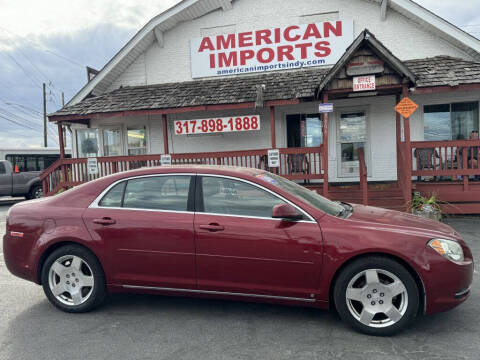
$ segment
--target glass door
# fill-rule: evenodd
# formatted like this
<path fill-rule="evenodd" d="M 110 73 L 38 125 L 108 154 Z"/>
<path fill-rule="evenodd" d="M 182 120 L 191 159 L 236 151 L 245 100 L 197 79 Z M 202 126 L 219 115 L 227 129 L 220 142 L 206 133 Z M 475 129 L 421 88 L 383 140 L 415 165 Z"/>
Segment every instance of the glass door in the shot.
<path fill-rule="evenodd" d="M 338 177 L 355 177 L 359 176 L 359 165 L 358 150 L 363 147 L 366 155 L 367 153 L 366 147 L 367 137 L 366 115 L 364 111 L 358 111 L 360 112 L 342 113 L 340 116 L 338 123 L 337 139 L 338 159 Z"/>
<path fill-rule="evenodd" d="M 322 122 L 320 114 L 296 114 L 294 115 L 287 115 L 287 147 L 318 147 L 323 143 Z"/>
<path fill-rule="evenodd" d="M 120 127 L 116 128 L 106 128 L 102 129 L 103 141 L 103 156 L 121 156 L 123 153 L 122 135 L 122 131 Z"/>

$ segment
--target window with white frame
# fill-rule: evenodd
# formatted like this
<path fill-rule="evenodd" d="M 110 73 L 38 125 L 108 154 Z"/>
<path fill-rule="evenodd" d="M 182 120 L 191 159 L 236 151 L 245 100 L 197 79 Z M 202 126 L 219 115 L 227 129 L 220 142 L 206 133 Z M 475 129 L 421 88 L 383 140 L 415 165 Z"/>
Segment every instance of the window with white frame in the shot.
<path fill-rule="evenodd" d="M 90 157 L 97 157 L 99 149 L 98 144 L 98 129 L 76 129 L 77 151 L 77 155 L 79 158 Z"/>
<path fill-rule="evenodd" d="M 142 155 L 147 153 L 147 132 L 145 127 L 140 127 L 136 128 L 127 128 L 127 139 L 128 155 L 133 156 L 138 155 Z"/>
<path fill-rule="evenodd" d="M 102 129 L 103 149 L 103 156 L 118 156 L 122 155 L 122 133 L 121 128 L 109 128 L 105 129 Z"/>
<path fill-rule="evenodd" d="M 424 139 L 428 141 L 457 140 L 468 139 L 472 130 L 479 130 L 479 111 L 478 102 L 466 102 L 462 103 L 443 104 L 433 105 L 424 105 Z"/>

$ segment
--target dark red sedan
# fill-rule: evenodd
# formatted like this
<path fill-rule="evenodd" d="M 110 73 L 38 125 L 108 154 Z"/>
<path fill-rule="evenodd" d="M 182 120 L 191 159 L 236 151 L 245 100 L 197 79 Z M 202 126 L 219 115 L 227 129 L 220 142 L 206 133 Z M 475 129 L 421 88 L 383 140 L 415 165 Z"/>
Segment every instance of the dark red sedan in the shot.
<path fill-rule="evenodd" d="M 52 197 L 17 204 L 9 211 L 4 239 L 4 256 L 8 269 L 15 275 L 42 285 L 48 299 L 57 307 L 67 312 L 85 312 L 100 304 L 108 293 L 135 292 L 257 301 L 335 309 L 343 319 L 358 330 L 368 334 L 387 335 L 406 327 L 418 315 L 444 311 L 459 305 L 468 297 L 474 266 L 471 252 L 459 235 L 447 225 L 398 212 L 351 204 L 334 202 L 283 178 L 260 170 L 224 167 L 176 166 L 135 170 L 99 179 Z"/>

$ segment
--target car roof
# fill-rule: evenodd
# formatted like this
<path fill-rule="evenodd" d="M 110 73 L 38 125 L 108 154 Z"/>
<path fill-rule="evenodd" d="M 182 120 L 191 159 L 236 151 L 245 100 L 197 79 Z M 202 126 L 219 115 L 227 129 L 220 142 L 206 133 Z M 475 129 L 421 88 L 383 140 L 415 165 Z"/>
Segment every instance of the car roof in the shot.
<path fill-rule="evenodd" d="M 217 165 L 208 165 L 187 164 L 183 165 L 175 165 L 151 167 L 146 167 L 115 174 L 120 177 L 125 177 L 160 174 L 171 173 L 196 173 L 215 174 L 231 176 L 254 176 L 265 173 L 265 170 L 237 166 Z"/>

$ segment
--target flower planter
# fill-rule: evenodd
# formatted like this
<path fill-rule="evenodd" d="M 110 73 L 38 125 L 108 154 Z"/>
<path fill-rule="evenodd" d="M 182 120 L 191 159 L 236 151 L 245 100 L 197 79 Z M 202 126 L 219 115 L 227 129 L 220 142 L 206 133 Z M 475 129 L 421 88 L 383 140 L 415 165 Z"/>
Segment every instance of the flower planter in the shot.
<path fill-rule="evenodd" d="M 420 209 L 412 209 L 412 213 L 415 215 L 426 218 L 434 220 L 439 221 L 442 219 L 442 214 L 440 210 L 430 205 L 425 205 Z"/>

